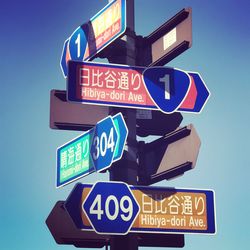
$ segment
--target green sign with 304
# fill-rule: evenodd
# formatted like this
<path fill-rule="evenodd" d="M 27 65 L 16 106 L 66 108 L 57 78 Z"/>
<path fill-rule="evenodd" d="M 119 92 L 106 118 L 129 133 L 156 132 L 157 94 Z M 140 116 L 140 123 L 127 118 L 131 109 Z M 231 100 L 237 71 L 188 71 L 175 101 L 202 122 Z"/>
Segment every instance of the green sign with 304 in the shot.
<path fill-rule="evenodd" d="M 94 131 L 92 128 L 91 130 L 84 134 L 74 139 L 61 147 L 57 151 L 57 187 L 62 186 L 71 182 L 90 173 L 95 171 L 94 165 L 91 158 L 90 153 L 90 147 Z"/>
<path fill-rule="evenodd" d="M 110 167 L 113 162 L 119 160 L 122 156 L 123 151 L 128 133 L 125 121 L 121 113 L 119 113 L 113 116 L 114 117 L 109 116 L 97 123 L 95 127 L 74 139 L 68 142 L 57 149 L 57 170 L 56 187 L 61 187 L 95 171 L 100 172 Z"/>

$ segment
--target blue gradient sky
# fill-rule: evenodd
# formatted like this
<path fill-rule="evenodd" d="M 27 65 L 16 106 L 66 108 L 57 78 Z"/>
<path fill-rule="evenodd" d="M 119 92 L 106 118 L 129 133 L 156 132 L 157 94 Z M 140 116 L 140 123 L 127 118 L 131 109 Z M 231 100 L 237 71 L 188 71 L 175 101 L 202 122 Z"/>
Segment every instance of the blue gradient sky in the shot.
<path fill-rule="evenodd" d="M 74 184 L 55 190 L 56 148 L 80 133 L 65 131 L 57 131 L 49 129 L 49 93 L 51 89 L 65 89 L 65 82 L 59 64 L 63 42 L 81 24 L 85 22 L 107 4 L 107 0 L 52 0 L 35 1 L 27 0 L 17 1 L 9 0 L 1 2 L 0 13 L 0 29 L 1 33 L 0 46 L 1 91 L 0 108 L 1 187 L 0 220 L 0 249 L 26 250 L 33 249 L 39 250 L 76 249 L 71 246 L 60 246 L 55 243 L 45 224 L 45 220 L 57 200 L 65 200 Z M 248 249 L 249 242 L 250 208 L 249 196 L 250 190 L 249 180 L 250 172 L 249 144 L 250 137 L 248 132 L 250 121 L 250 79 L 249 75 L 250 65 L 250 24 L 249 17 L 250 5 L 249 1 L 223 0 L 218 1 L 200 0 L 136 0 L 136 33 L 144 36 L 150 33 L 182 8 L 191 6 L 193 10 L 193 47 L 174 60 L 168 65 L 187 70 L 200 72 L 211 92 L 211 97 L 201 115 L 185 114 L 183 125 L 190 123 L 194 124 L 201 138 L 202 145 L 195 170 L 189 172 L 182 177 L 168 182 L 164 181 L 157 185 L 162 186 L 214 189 L 216 193 L 216 200 L 218 232 L 216 236 L 186 235 L 186 250 L 222 250 Z M 107 174 L 93 174 L 81 180 L 86 183 L 92 183 L 98 180 L 108 180 Z"/>

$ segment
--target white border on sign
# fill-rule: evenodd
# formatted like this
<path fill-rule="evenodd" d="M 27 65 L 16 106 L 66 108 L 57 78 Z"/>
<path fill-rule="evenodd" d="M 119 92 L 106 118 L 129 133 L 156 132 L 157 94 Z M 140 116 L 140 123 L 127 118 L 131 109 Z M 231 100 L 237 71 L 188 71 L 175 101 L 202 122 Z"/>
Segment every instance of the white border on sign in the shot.
<path fill-rule="evenodd" d="M 118 113 L 112 117 L 112 119 L 119 115 L 121 115 L 122 120 L 125 127 L 126 133 L 125 139 L 122 149 L 122 153 L 120 157 L 113 161 L 114 162 L 115 162 L 121 159 L 123 155 L 124 150 L 128 135 L 128 131 L 129 132 L 125 121 L 123 116 L 121 112 Z"/>
<path fill-rule="evenodd" d="M 60 62 L 60 66 L 61 70 L 63 73 L 64 78 L 68 78 L 67 77 L 64 73 L 63 66 L 62 68 L 62 63 L 63 53 L 65 48 L 65 44 L 68 42 L 66 50 L 65 54 L 66 52 L 67 54 L 67 49 L 69 45 L 69 39 L 71 38 L 67 38 L 64 43 L 61 55 Z M 65 58 L 66 60 L 66 57 Z"/>

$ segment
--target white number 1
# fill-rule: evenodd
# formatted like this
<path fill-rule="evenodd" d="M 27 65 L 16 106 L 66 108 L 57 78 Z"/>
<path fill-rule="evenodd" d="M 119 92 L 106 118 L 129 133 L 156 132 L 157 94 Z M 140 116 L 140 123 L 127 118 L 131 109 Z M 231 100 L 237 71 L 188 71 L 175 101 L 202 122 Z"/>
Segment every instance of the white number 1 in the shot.
<path fill-rule="evenodd" d="M 165 99 L 170 100 L 170 81 L 169 76 L 167 73 L 165 76 L 159 79 L 160 82 L 164 82 L 165 86 Z"/>
<path fill-rule="evenodd" d="M 77 56 L 79 59 L 80 55 L 80 35 L 79 33 L 76 40 L 75 41 L 76 46 L 77 44 Z"/>

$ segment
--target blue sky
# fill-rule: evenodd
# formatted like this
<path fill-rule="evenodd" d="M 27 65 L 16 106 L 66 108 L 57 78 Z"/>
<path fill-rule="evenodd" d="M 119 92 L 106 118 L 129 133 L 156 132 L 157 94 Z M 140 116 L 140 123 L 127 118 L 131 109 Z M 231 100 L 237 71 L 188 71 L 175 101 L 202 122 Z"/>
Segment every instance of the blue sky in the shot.
<path fill-rule="evenodd" d="M 56 148 L 79 134 L 75 131 L 58 131 L 49 129 L 49 94 L 51 89 L 65 89 L 66 85 L 59 64 L 63 44 L 65 39 L 80 25 L 88 20 L 107 4 L 108 0 L 92 0 L 16 1 L 10 0 L 1 3 L 0 14 L 0 26 L 1 36 L 0 45 L 1 93 L 0 104 L 1 192 L 0 221 L 1 249 L 25 250 L 32 249 L 74 249 L 74 246 L 60 246 L 55 243 L 45 224 L 45 220 L 56 201 L 66 199 L 74 184 L 55 190 Z M 250 5 L 249 1 L 223 0 L 219 1 L 181 0 L 135 0 L 136 34 L 146 36 L 184 7 L 193 7 L 193 47 L 171 62 L 169 66 L 191 71 L 199 71 L 211 92 L 211 97 L 201 115 L 184 114 L 183 126 L 192 122 L 198 131 L 202 144 L 197 163 L 196 168 L 177 179 L 168 182 L 162 181 L 158 186 L 210 189 L 215 190 L 218 233 L 214 236 L 200 235 L 187 235 L 185 250 L 246 249 L 248 244 L 250 219 L 249 215 L 250 207 L 249 196 L 250 188 L 249 181 L 250 171 L 249 148 L 248 144 L 250 137 L 248 131 L 250 120 L 249 102 L 250 98 L 250 79 L 249 75 L 250 61 L 250 26 L 249 17 Z M 98 180 L 108 180 L 108 174 L 93 174 L 80 180 L 85 183 L 92 183 Z"/>

